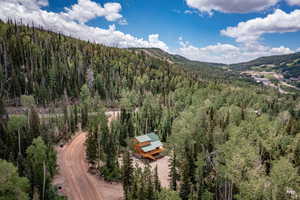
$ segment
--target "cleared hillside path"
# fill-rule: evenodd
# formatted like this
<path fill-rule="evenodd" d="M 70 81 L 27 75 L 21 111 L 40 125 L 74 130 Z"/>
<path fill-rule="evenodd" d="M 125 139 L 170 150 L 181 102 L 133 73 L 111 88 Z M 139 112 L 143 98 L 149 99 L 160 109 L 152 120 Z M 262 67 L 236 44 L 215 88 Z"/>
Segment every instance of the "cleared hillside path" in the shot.
<path fill-rule="evenodd" d="M 56 185 L 62 186 L 61 192 L 71 200 L 117 200 L 122 199 L 123 193 L 122 185 L 118 183 L 109 183 L 96 176 L 89 173 L 88 170 L 88 164 L 85 158 L 85 148 L 86 132 L 79 132 L 72 141 L 62 147 L 57 149 L 58 153 L 58 157 L 59 173 L 55 178 L 54 183 Z M 116 116 L 118 112 L 108 112 L 105 114 L 109 115 L 109 122 Z"/>

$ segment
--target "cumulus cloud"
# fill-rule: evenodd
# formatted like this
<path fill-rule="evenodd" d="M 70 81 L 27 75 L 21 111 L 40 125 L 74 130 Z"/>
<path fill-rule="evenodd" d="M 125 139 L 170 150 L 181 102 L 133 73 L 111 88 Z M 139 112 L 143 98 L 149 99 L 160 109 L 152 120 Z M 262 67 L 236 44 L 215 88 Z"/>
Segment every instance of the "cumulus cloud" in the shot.
<path fill-rule="evenodd" d="M 267 47 L 262 45 L 258 45 L 255 49 L 251 47 L 244 45 L 240 46 L 236 46 L 231 44 L 226 44 L 218 43 L 214 45 L 210 45 L 205 47 L 197 47 L 192 45 L 187 42 L 180 40 L 181 47 L 175 52 L 181 55 L 192 60 L 211 62 L 225 63 L 228 64 L 248 61 L 262 56 L 278 55 L 283 54 L 293 53 L 293 51 L 288 48 L 283 46 L 276 48 Z"/>
<path fill-rule="evenodd" d="M 271 48 L 270 51 L 271 55 L 275 55 L 288 54 L 294 53 L 294 51 L 293 51 L 289 48 L 282 46 L 275 48 Z"/>
<path fill-rule="evenodd" d="M 196 47 L 186 42 L 185 43 L 181 42 L 181 47 L 175 52 L 189 59 L 194 60 L 210 62 L 217 62 L 222 63 L 226 62 L 227 63 L 231 63 L 235 56 L 235 55 L 239 53 L 239 48 L 235 46 L 228 44 L 223 44 L 219 43 L 215 45 L 210 45 L 202 48 Z"/>
<path fill-rule="evenodd" d="M 163 42 L 159 40 L 159 34 L 149 35 L 148 41 L 142 38 L 138 38 L 120 31 L 116 30 L 116 26 L 112 25 L 107 29 L 89 26 L 83 23 L 81 23 L 96 17 L 94 13 L 91 15 L 84 13 L 82 18 L 79 16 L 73 16 L 72 12 L 77 12 L 73 5 L 70 10 L 62 13 L 49 12 L 40 8 L 47 5 L 45 0 L 36 0 L 32 1 L 28 0 L 28 2 L 33 2 L 30 4 L 23 0 L 0 0 L 0 20 L 6 21 L 9 19 L 22 20 L 23 23 L 31 25 L 32 23 L 36 26 L 40 26 L 48 30 L 61 33 L 81 39 L 103 44 L 110 46 L 124 47 L 156 47 L 164 50 L 168 50 L 168 46 Z M 104 6 L 106 14 L 101 14 L 108 20 L 118 19 L 116 18 L 115 11 L 119 9 L 116 4 L 107 3 Z M 107 13 L 112 11 L 112 15 Z M 80 1 L 79 3 L 75 5 L 80 5 Z"/>
<path fill-rule="evenodd" d="M 280 0 L 185 0 L 188 6 L 192 8 L 194 8 L 200 11 L 201 12 L 206 12 L 212 14 L 213 11 L 217 11 L 227 13 L 246 13 L 260 11 L 264 10 L 272 6 L 276 5 L 279 1 Z"/>
<path fill-rule="evenodd" d="M 118 3 L 105 3 L 103 7 L 99 4 L 90 0 L 78 0 L 78 3 L 74 5 L 70 8 L 65 8 L 65 12 L 64 12 L 60 14 L 72 20 L 76 20 L 80 22 L 80 23 L 84 23 L 96 17 L 104 17 L 109 21 L 115 21 L 122 18 L 122 16 L 119 12 L 121 11 L 121 5 Z"/>
<path fill-rule="evenodd" d="M 40 9 L 38 8 L 48 6 L 48 0 L 0 0 L 0 4 L 2 2 L 6 2 L 8 3 L 24 5 L 26 8 L 31 10 L 34 9 Z"/>
<path fill-rule="evenodd" d="M 286 0 L 289 5 L 294 6 L 296 5 L 300 5 L 300 0 Z"/>
<path fill-rule="evenodd" d="M 102 6 L 89 0 L 81 0 L 76 4 L 67 9 L 63 12 L 50 12 L 42 9 L 49 4 L 47 0 L 0 0 L 0 19 L 6 21 L 9 19 L 22 20 L 23 23 L 31 25 L 39 26 L 51 31 L 58 32 L 84 40 L 88 40 L 94 42 L 110 46 L 114 46 L 123 48 L 132 47 L 157 47 L 169 52 L 171 51 L 165 43 L 159 39 L 159 34 L 151 34 L 145 39 L 135 37 L 117 30 L 115 24 L 106 29 L 97 27 L 88 26 L 86 22 L 96 17 L 103 17 L 109 21 L 113 21 L 117 20 L 118 24 L 127 23 L 120 13 L 122 5 L 114 3 L 107 3 Z M 172 50 L 173 53 L 179 54 L 193 60 L 226 63 L 233 63 L 247 61 L 262 56 L 281 54 L 294 53 L 291 49 L 284 47 L 271 48 L 260 44 L 257 41 L 263 33 L 282 32 L 287 32 L 299 30 L 299 16 L 296 20 L 299 11 L 294 11 L 293 13 L 287 14 L 281 11 L 277 11 L 265 18 L 272 18 L 270 21 L 263 18 L 254 19 L 257 23 L 249 21 L 240 23 L 237 27 L 229 27 L 221 33 L 243 43 L 237 45 L 217 43 L 217 44 L 204 47 L 197 47 L 184 41 L 182 37 L 179 38 L 180 46 L 178 49 Z M 285 20 L 281 21 L 281 17 L 273 19 L 273 15 L 277 15 L 276 13 L 282 14 Z M 248 41 L 254 41 L 256 42 L 246 42 Z M 79 7 L 83 9 L 78 10 Z"/>
<path fill-rule="evenodd" d="M 233 27 L 228 27 L 224 30 L 221 31 L 221 34 L 230 37 L 235 38 L 237 42 L 250 43 L 256 42 L 260 39 L 263 34 L 270 33 L 278 33 L 295 32 L 300 30 L 300 10 L 295 10 L 291 13 L 287 13 L 279 9 L 277 9 L 273 14 L 269 14 L 264 18 L 257 18 L 244 22 L 240 22 L 237 26 Z"/>

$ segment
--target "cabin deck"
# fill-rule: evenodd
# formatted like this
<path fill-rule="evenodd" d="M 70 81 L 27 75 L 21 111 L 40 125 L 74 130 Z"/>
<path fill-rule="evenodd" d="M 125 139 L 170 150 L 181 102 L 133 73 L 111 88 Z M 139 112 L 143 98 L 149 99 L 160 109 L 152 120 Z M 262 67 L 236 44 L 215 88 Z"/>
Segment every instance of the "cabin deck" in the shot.
<path fill-rule="evenodd" d="M 144 135 L 135 137 L 134 140 L 134 148 L 137 154 L 139 154 L 141 157 L 153 160 L 158 160 L 156 159 L 163 157 L 159 154 L 164 151 L 164 149 L 162 144 L 160 141 L 158 136 L 154 133 Z"/>

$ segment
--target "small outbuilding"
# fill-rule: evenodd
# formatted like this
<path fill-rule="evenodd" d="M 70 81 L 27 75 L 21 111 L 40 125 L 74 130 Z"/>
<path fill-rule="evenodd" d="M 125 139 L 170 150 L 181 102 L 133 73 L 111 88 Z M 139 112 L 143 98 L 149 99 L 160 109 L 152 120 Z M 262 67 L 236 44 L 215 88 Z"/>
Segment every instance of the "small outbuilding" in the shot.
<path fill-rule="evenodd" d="M 163 145 L 160 140 L 158 136 L 154 133 L 149 133 L 149 134 L 138 136 L 134 138 L 134 149 L 141 157 L 146 158 L 153 160 L 157 160 L 158 158 L 162 157 L 161 154 L 164 150 Z"/>

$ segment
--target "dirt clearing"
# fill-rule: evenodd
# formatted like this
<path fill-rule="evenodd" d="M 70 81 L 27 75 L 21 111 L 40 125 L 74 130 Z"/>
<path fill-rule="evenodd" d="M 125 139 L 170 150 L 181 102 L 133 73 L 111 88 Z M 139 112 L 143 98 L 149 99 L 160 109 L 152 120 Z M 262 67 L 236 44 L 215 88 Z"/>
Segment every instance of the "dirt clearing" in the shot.
<path fill-rule="evenodd" d="M 123 189 L 121 183 L 110 183 L 105 181 L 97 176 L 90 174 L 88 171 L 89 166 L 85 158 L 85 148 L 86 132 L 78 132 L 76 136 L 68 143 L 61 147 L 57 147 L 59 172 L 54 179 L 53 184 L 60 187 L 60 193 L 68 197 L 68 199 L 75 200 L 121 200 L 123 196 Z M 169 172 L 168 163 L 168 157 L 166 156 L 154 162 L 151 162 L 150 165 L 153 170 L 157 164 L 158 169 L 158 173 L 161 183 L 163 187 L 168 187 L 168 176 Z M 109 124 L 113 119 L 118 118 L 119 112 L 109 112 L 105 113 L 109 116 Z M 135 158 L 133 158 L 135 164 L 136 162 L 140 167 L 144 167 L 145 165 L 142 161 Z"/>
<path fill-rule="evenodd" d="M 95 176 L 88 173 L 88 165 L 85 159 L 85 148 L 84 144 L 86 137 L 86 133 L 81 132 L 68 144 L 64 145 L 64 147 L 58 149 L 58 157 L 59 173 L 54 180 L 54 184 L 62 187 L 61 192 L 65 195 L 72 200 L 117 200 L 122 199 L 123 193 L 122 185 L 118 183 L 109 183 Z"/>
<path fill-rule="evenodd" d="M 150 162 L 151 169 L 154 170 L 157 165 L 158 171 L 158 175 L 161 182 L 161 185 L 166 188 L 169 188 L 169 176 L 168 178 L 169 172 L 169 166 L 168 168 L 169 160 L 168 162 L 169 158 L 170 157 L 166 156 L 162 158 L 157 160 L 157 161 Z M 137 163 L 139 167 L 144 168 L 146 164 L 141 160 L 133 157 L 134 165 L 134 167 Z"/>

